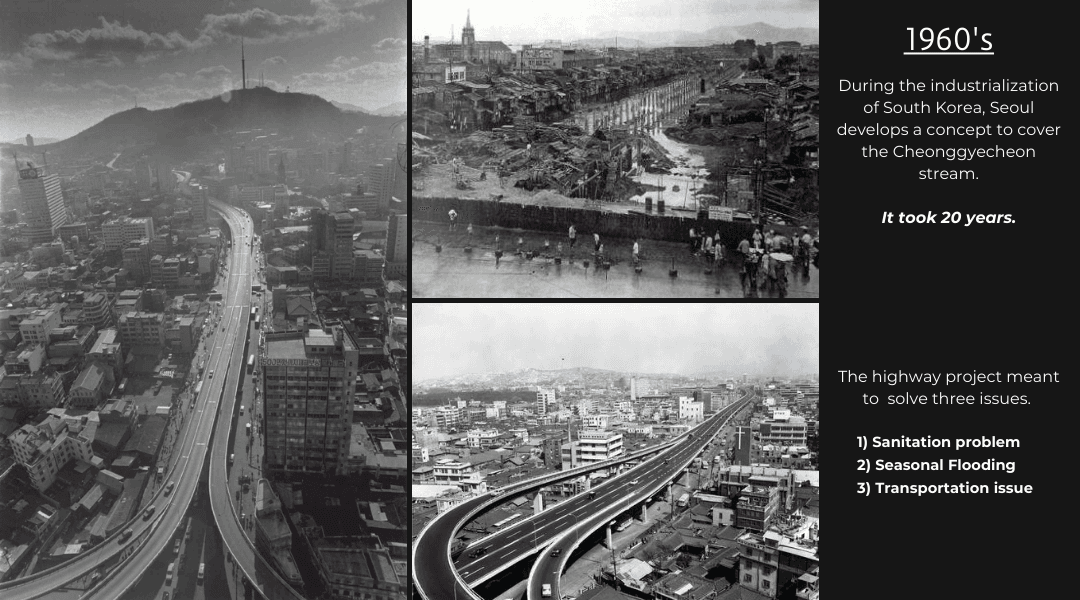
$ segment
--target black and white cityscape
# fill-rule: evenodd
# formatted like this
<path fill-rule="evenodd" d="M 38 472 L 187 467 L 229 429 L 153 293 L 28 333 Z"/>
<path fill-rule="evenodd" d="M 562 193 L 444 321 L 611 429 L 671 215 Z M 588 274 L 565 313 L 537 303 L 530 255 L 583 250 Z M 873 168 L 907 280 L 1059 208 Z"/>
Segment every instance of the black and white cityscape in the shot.
<path fill-rule="evenodd" d="M 412 3 L 410 74 L 412 138 L 412 287 L 417 297 L 636 297 L 815 298 L 819 296 L 818 2 L 752 2 L 732 4 L 715 0 L 583 4 L 561 0 L 512 11 L 495 2 L 442 2 L 417 0 Z"/>
<path fill-rule="evenodd" d="M 189 2 L 100 0 L 93 2 L 5 2 L 0 34 L 0 597 L 103 600 L 332 599 L 401 600 L 409 595 L 408 434 L 409 409 L 406 103 L 407 2 L 400 0 L 195 0 Z"/>
<path fill-rule="evenodd" d="M 586 600 L 818 598 L 819 480 L 818 308 L 816 304 L 659 304 L 431 304 L 415 305 L 417 356 L 412 408 L 413 584 L 424 599 L 570 598 Z"/>

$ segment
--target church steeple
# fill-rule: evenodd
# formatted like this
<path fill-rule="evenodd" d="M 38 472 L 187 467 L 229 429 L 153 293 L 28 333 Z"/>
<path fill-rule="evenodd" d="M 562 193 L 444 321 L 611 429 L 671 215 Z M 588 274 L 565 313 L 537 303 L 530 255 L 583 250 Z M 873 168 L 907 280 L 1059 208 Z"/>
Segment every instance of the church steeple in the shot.
<path fill-rule="evenodd" d="M 466 23 L 462 30 L 462 46 L 463 58 L 467 61 L 476 59 L 475 50 L 475 35 L 474 30 L 471 24 L 471 16 L 467 10 L 467 18 Z"/>

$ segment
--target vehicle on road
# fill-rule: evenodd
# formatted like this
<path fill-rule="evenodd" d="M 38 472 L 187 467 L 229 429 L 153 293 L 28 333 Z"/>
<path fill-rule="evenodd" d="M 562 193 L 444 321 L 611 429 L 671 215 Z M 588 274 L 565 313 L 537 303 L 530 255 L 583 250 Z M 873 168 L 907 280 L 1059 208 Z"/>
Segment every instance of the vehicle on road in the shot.
<path fill-rule="evenodd" d="M 174 543 L 174 553 L 178 555 L 179 555 L 181 543 L 181 539 L 178 538 Z"/>
<path fill-rule="evenodd" d="M 542 584 L 542 597 L 552 597 L 552 591 L 551 584 Z"/>
<path fill-rule="evenodd" d="M 244 415 L 244 411 L 245 409 L 244 405 L 241 404 L 240 407 L 240 415 Z"/>
<path fill-rule="evenodd" d="M 561 549 L 557 548 L 556 548 L 552 550 L 551 555 L 553 557 L 558 557 L 561 553 Z"/>
<path fill-rule="evenodd" d="M 120 543 L 122 543 L 130 538 L 133 534 L 133 530 L 129 528 L 122 533 L 118 541 Z"/>
<path fill-rule="evenodd" d="M 170 495 L 175 486 L 175 482 L 171 481 L 170 481 L 166 487 L 165 490 L 164 495 L 166 496 Z"/>
<path fill-rule="evenodd" d="M 204 575 L 205 563 L 200 563 L 198 574 L 198 579 L 197 581 L 199 585 L 202 585 L 204 577 Z"/>
<path fill-rule="evenodd" d="M 144 520 L 149 520 L 155 511 L 156 506 L 152 505 L 145 510 L 144 515 Z"/>
<path fill-rule="evenodd" d="M 486 554 L 486 548 L 477 548 L 470 553 L 470 558 L 477 558 Z"/>
<path fill-rule="evenodd" d="M 172 579 L 175 567 L 175 562 L 170 562 L 167 569 L 166 585 L 172 585 Z"/>
<path fill-rule="evenodd" d="M 637 486 L 641 480 L 635 479 L 630 482 L 631 487 L 632 486 Z"/>
<path fill-rule="evenodd" d="M 213 378 L 214 372 L 214 371 L 212 368 L 209 372 L 209 378 Z"/>

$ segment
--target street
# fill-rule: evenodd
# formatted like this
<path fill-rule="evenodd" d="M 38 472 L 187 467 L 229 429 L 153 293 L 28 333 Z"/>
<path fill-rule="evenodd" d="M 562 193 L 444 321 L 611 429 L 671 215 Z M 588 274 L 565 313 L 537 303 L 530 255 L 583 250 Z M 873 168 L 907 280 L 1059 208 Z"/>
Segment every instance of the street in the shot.
<path fill-rule="evenodd" d="M 777 290 L 743 288 L 733 251 L 725 249 L 726 260 L 717 268 L 702 258 L 690 254 L 686 244 L 641 239 L 642 273 L 634 272 L 631 248 L 634 240 L 602 239 L 605 257 L 613 263 L 609 269 L 596 268 L 592 235 L 580 232 L 572 253 L 566 237 L 543 232 L 474 227 L 472 237 L 467 232 L 467 225 L 458 225 L 452 234 L 444 224 L 416 223 L 414 231 L 412 278 L 413 294 L 417 297 L 642 297 L 779 298 Z M 818 269 L 811 265 L 808 278 L 789 269 L 787 298 L 815 298 L 819 296 Z M 539 252 L 532 260 L 515 254 L 520 237 L 522 250 Z M 544 255 L 557 255 L 559 242 L 563 245 L 563 259 L 561 265 Z M 497 262 L 495 255 L 495 235 L 504 254 Z M 673 262 L 678 276 L 670 277 Z M 472 252 L 464 251 L 471 238 Z M 442 244 L 441 252 L 436 252 L 435 245 Z"/>

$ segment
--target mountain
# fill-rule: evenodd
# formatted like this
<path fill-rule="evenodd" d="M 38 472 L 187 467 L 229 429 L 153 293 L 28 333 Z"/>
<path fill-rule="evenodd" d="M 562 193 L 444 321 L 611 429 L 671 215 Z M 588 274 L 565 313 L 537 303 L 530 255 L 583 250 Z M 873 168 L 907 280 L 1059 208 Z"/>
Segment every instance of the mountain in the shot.
<path fill-rule="evenodd" d="M 587 384 L 594 387 L 607 387 L 621 378 L 627 378 L 632 375 L 657 379 L 684 379 L 686 376 L 669 374 L 639 374 L 583 367 L 569 369 L 547 370 L 531 368 L 502 373 L 473 373 L 426 380 L 416 383 L 415 390 L 421 392 L 434 389 L 461 390 L 503 390 L 540 387 L 553 387 L 561 385 L 580 385 Z"/>
<path fill-rule="evenodd" d="M 332 105 L 344 111 L 357 112 L 368 114 L 372 114 L 373 111 L 366 108 L 355 105 L 335 101 L 331 101 Z"/>
<path fill-rule="evenodd" d="M 406 114 L 407 104 L 403 102 L 398 102 L 387 105 L 373 111 L 375 115 L 392 117 L 395 116 L 403 116 Z"/>
<path fill-rule="evenodd" d="M 157 151 L 179 156 L 193 153 L 204 147 L 222 131 L 262 128 L 279 130 L 284 134 L 313 134 L 336 137 L 364 126 L 379 126 L 392 124 L 390 118 L 342 110 L 323 98 L 309 94 L 280 92 L 264 87 L 242 90 L 235 90 L 210 98 L 159 110 L 134 108 L 113 115 L 72 137 L 47 146 L 47 150 L 62 155 L 105 155 L 138 146 L 148 146 Z"/>
<path fill-rule="evenodd" d="M 682 31 L 648 32 L 623 32 L 618 35 L 618 47 L 630 49 L 639 45 L 643 47 L 688 46 L 704 46 L 714 44 L 728 44 L 740 39 L 753 39 L 757 44 L 774 43 L 784 41 L 797 41 L 803 44 L 819 44 L 819 28 L 787 28 L 777 27 L 764 23 L 758 22 L 750 24 L 734 26 L 718 26 L 701 33 Z M 599 38 L 576 40 L 579 44 L 606 47 L 615 45 L 615 33 L 606 33 Z"/>

